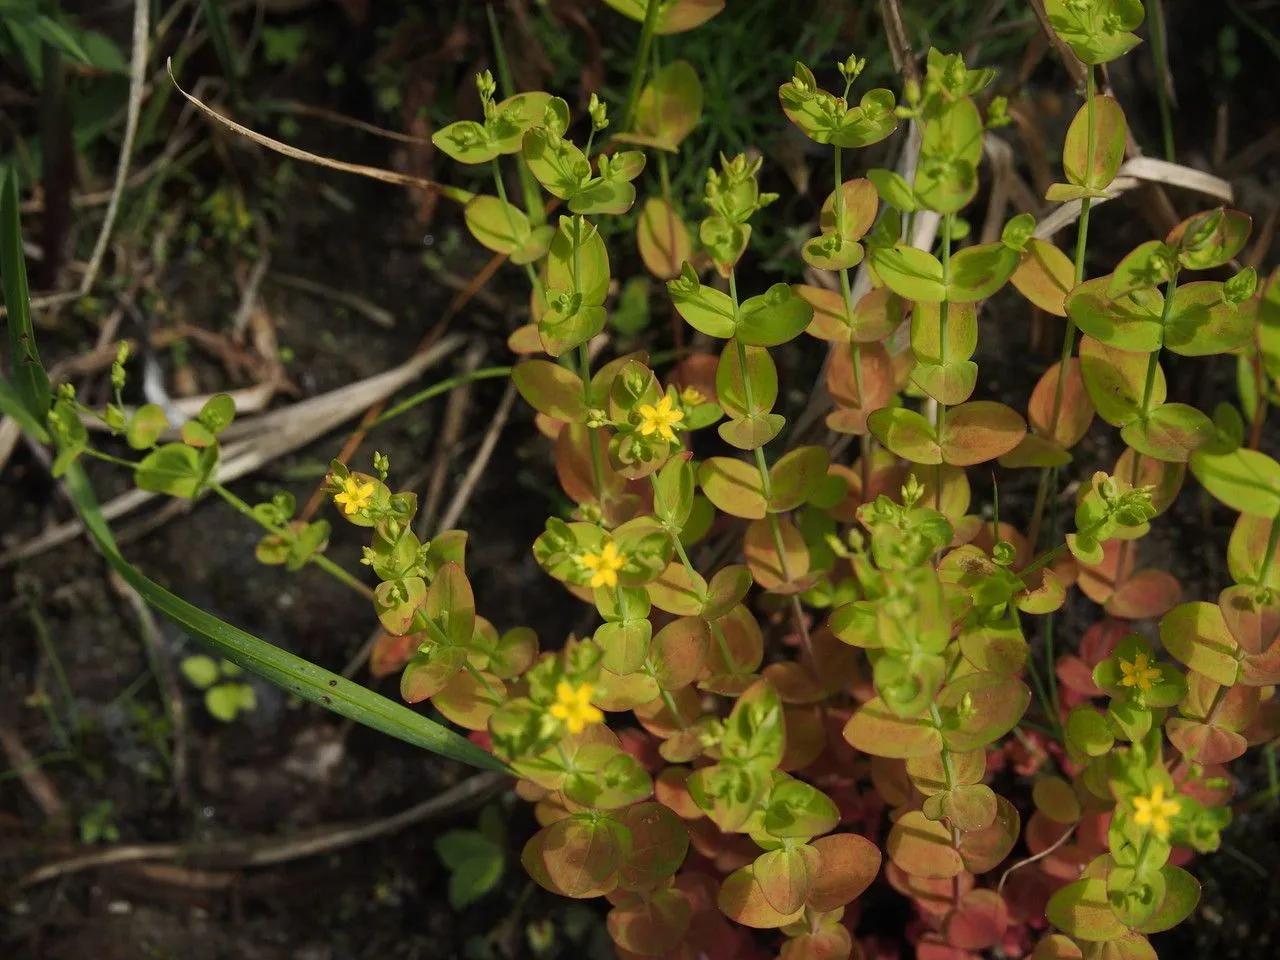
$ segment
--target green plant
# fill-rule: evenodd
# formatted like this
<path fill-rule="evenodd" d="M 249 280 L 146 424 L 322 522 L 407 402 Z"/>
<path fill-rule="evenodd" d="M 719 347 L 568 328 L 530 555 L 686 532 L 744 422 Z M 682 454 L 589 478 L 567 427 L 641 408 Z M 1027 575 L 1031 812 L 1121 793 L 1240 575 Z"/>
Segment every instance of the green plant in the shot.
<path fill-rule="evenodd" d="M 99 801 L 79 819 L 79 833 L 81 844 L 92 845 L 98 843 L 116 843 L 119 839 L 119 831 L 115 823 L 116 809 L 113 801 L 107 798 Z"/>
<path fill-rule="evenodd" d="M 52 398 L 31 334 L 12 212 L 1 248 L 16 374 L 0 401 L 32 434 L 57 446 L 56 474 L 65 475 L 110 561 L 130 572 L 86 504 L 81 455 L 125 464 L 142 488 L 191 499 L 209 490 L 264 528 L 263 560 L 318 567 L 370 598 L 385 634 L 374 655 L 410 704 L 427 701 L 516 777 L 541 826 L 520 857 L 537 884 L 572 899 L 608 898 L 608 929 L 622 956 L 683 956 L 815 958 L 853 954 L 853 902 L 880 876 L 915 904 L 919 954 L 965 957 L 1052 924 L 1035 946 L 1035 958 L 1153 957 L 1149 937 L 1184 921 L 1199 900 L 1199 883 L 1172 857 L 1215 851 L 1231 814 L 1225 764 L 1280 733 L 1273 688 L 1280 679 L 1280 463 L 1244 443 L 1242 414 L 1225 404 L 1210 415 L 1169 398 L 1163 352 L 1194 358 L 1239 353 L 1247 411 L 1261 423 L 1271 370 L 1274 277 L 1260 296 L 1254 271 L 1187 281 L 1187 275 L 1225 268 L 1248 239 L 1250 218 L 1230 208 L 1202 211 L 1128 253 L 1107 276 L 1085 276 L 1093 204 L 1111 190 L 1123 159 L 1127 125 L 1119 102 L 1094 90 L 1095 69 L 1134 48 L 1144 10 L 1138 0 L 1046 0 L 1051 27 L 1086 66 L 1085 102 L 1065 133 L 1063 175 L 1047 198 L 1081 205 L 1073 258 L 1050 243 L 1027 213 L 1011 218 L 996 241 L 969 243 L 961 215 L 977 194 L 984 138 L 1007 121 L 1005 102 L 986 93 L 994 74 L 932 49 L 920 81 L 850 97 L 867 64 L 853 55 L 836 64 L 844 90 L 831 93 L 802 62 L 778 91 L 783 114 L 809 139 L 832 150 L 834 177 L 804 261 L 831 277 L 833 288 L 778 283 L 756 292 L 741 267 L 758 213 L 778 198 L 759 187 L 760 158 L 725 157 L 705 175 L 702 220 L 689 225 L 667 194 L 644 199 L 635 231 L 639 260 L 666 288 L 675 312 L 714 349 L 686 353 L 664 382 L 643 350 L 616 356 L 593 370 L 587 343 L 606 327 L 615 269 L 597 221 L 630 211 L 649 155 L 668 184 L 667 166 L 697 121 L 701 86 L 690 63 L 654 63 L 654 37 L 692 28 L 721 12 L 721 0 L 608 0 L 641 27 L 623 131 L 599 151 L 609 112 L 593 98 L 585 137 L 574 139 L 567 102 L 546 92 L 503 92 L 487 71 L 476 78 L 484 116 L 438 130 L 435 145 L 459 163 L 489 169 L 495 193 L 466 198 L 463 217 L 475 240 L 518 266 L 529 280 L 532 322 L 511 332 L 514 386 L 540 415 L 573 516 L 549 518 L 532 551 L 542 569 L 599 617 L 593 633 L 544 650 L 531 627 L 493 624 L 476 611 L 461 530 L 423 541 L 412 530 L 418 498 L 389 484 L 391 463 L 377 453 L 370 473 L 334 460 L 325 485 L 343 519 L 369 533 L 363 561 L 379 581 L 373 590 L 324 556 L 328 524 L 296 521 L 291 497 L 250 506 L 215 481 L 219 439 L 235 409 L 219 396 L 166 444 L 163 412 L 113 403 L 97 415 L 143 457 L 126 461 L 90 446 L 80 418 L 90 412 L 64 387 Z M 1238 514 L 1226 559 L 1233 582 L 1212 602 L 1186 601 L 1169 572 L 1137 566 L 1137 543 L 1169 507 L 1188 469 L 1210 496 Z M 1007 285 L 1065 323 L 1061 357 L 1036 383 L 1023 414 L 1003 402 L 978 398 L 979 305 Z M 785 427 L 775 350 L 807 337 L 828 343 L 828 428 L 858 438 L 858 460 L 835 464 L 824 445 L 773 446 Z M 212 623 L 199 633 L 245 667 L 327 703 L 316 669 Z M 993 495 L 990 519 L 974 508 L 969 467 L 1040 471 L 1024 534 Z M 914 178 L 883 169 L 846 180 L 843 153 L 887 139 L 905 119 L 921 131 Z M 439 849 L 462 893 L 501 861 L 473 835 L 452 835 Z M 1097 623 L 1058 658 L 1052 619 L 1075 588 L 1098 608 Z M 987 775 L 1009 736 L 1042 752 L 1026 804 L 1016 781 Z M 1076 460 L 1095 417 L 1116 428 L 1127 449 L 1109 471 Z M 539 193 L 509 199 L 503 167 L 523 170 L 560 209 L 546 221 Z M 1079 482 L 1069 533 L 1050 511 L 1066 473 Z M 404 732 L 404 716 L 367 697 L 356 717 Z M 426 746 L 477 762 L 457 737 L 427 726 Z M 937 218 L 939 238 L 925 250 L 904 241 L 925 218 Z M 198 617 L 150 584 L 144 595 L 187 622 Z M 1162 656 L 1132 625 L 1157 620 Z M 632 717 L 626 741 L 605 721 Z"/>
<path fill-rule="evenodd" d="M 239 679 L 243 674 L 241 668 L 227 660 L 216 660 L 204 655 L 193 655 L 184 658 L 179 664 L 183 675 L 194 687 L 204 692 L 204 704 L 211 716 L 223 723 L 232 723 L 240 714 L 253 711 L 256 706 L 256 696 L 253 687 Z"/>
<path fill-rule="evenodd" d="M 460 910 L 478 901 L 497 887 L 504 875 L 506 834 L 501 812 L 496 805 L 491 804 L 482 810 L 476 830 L 450 830 L 435 840 L 436 852 L 449 872 L 448 894 L 450 903 L 454 908 Z"/>

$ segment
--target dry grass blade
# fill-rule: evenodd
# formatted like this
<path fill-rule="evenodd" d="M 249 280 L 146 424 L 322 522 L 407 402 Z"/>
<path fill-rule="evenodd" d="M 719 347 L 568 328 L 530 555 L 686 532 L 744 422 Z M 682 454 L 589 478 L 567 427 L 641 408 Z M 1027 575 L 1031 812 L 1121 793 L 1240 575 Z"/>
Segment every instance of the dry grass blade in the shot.
<path fill-rule="evenodd" d="M 269 105 L 282 111 L 302 116 L 308 116 L 353 128 L 372 135 L 408 144 L 418 144 L 431 143 L 426 139 L 383 128 L 340 113 L 294 100 L 285 100 Z"/>
<path fill-rule="evenodd" d="M 1193 168 L 1139 155 L 1126 161 L 1108 190 L 1108 197 L 1093 199 L 1093 208 L 1126 192 L 1146 184 L 1174 186 L 1206 195 L 1226 203 L 1232 203 L 1234 196 L 1232 185 L 1224 179 Z M 1033 234 L 1038 238 L 1047 239 L 1079 219 L 1080 201 L 1070 201 L 1059 206 L 1040 222 Z"/>
<path fill-rule="evenodd" d="M 252 141 L 291 158 L 396 185 L 412 187 L 436 192 L 458 202 L 465 203 L 474 196 L 470 192 L 418 177 L 389 170 L 322 157 L 259 133 L 223 115 L 188 92 L 178 83 L 173 73 L 171 58 L 166 64 L 169 77 L 180 94 L 191 104 L 211 119 L 231 129 Z"/>
<path fill-rule="evenodd" d="M 358 296 L 307 278 L 285 274 L 271 274 L 271 280 L 276 283 L 315 296 L 331 300 L 350 308 L 383 329 L 391 329 L 395 327 L 395 317 L 390 311 L 377 306 Z"/>
<path fill-rule="evenodd" d="M 0 747 L 8 761 L 11 770 L 17 773 L 32 798 L 40 808 L 46 818 L 55 829 L 64 830 L 67 824 L 66 808 L 57 790 L 41 768 L 40 762 L 31 755 L 14 729 L 5 724 L 0 724 Z"/>
<path fill-rule="evenodd" d="M 242 838 L 187 845 L 171 843 L 118 846 L 83 854 L 48 864 L 30 873 L 19 881 L 18 888 L 24 888 L 78 872 L 118 863 L 181 859 L 185 864 L 229 868 L 263 867 L 326 853 L 396 833 L 416 824 L 445 817 L 480 801 L 500 788 L 508 780 L 504 774 L 482 773 L 471 776 L 431 798 L 396 814 L 375 821 L 332 825 L 296 836 L 278 837 L 274 836 Z"/>

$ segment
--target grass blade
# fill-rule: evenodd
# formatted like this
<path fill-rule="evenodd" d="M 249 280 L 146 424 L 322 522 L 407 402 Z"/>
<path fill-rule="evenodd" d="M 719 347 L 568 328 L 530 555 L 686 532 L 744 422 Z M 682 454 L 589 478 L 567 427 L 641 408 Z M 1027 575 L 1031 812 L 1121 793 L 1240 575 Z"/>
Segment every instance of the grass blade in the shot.
<path fill-rule="evenodd" d="M 51 396 L 49 379 L 37 353 L 29 305 L 30 301 L 20 223 L 18 180 L 16 171 L 11 167 L 4 171 L 3 182 L 0 186 L 0 273 L 3 279 L 4 301 L 7 307 L 7 322 L 12 368 L 12 388 L 31 418 L 42 426 L 47 418 Z"/>
<path fill-rule="evenodd" d="M 150 580 L 121 555 L 82 468 L 77 463 L 66 474 L 67 487 L 87 529 L 113 568 L 155 609 L 226 659 L 299 697 L 356 722 L 442 756 L 486 770 L 504 771 L 502 763 L 463 737 L 412 710 L 231 625 L 193 605 Z"/>

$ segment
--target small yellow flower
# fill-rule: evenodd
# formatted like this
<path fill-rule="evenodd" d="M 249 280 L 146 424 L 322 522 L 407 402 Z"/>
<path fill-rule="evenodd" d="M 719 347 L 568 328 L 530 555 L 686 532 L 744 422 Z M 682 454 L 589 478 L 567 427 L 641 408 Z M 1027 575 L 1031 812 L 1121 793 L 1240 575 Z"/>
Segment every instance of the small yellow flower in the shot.
<path fill-rule="evenodd" d="M 656 432 L 662 440 L 672 441 L 676 439 L 673 427 L 684 419 L 683 411 L 675 407 L 673 399 L 670 395 L 664 395 L 657 405 L 643 404 L 637 409 L 641 419 L 639 430 L 642 436 L 650 436 Z"/>
<path fill-rule="evenodd" d="M 694 386 L 686 386 L 681 393 L 681 398 L 683 402 L 689 406 L 696 406 L 705 402 L 706 398 L 704 394 Z"/>
<path fill-rule="evenodd" d="M 603 722 L 603 713 L 590 703 L 593 692 L 592 684 L 582 684 L 576 688 L 567 682 L 561 680 L 556 687 L 557 702 L 549 708 L 550 715 L 564 723 L 571 734 L 580 733 L 586 726 Z"/>
<path fill-rule="evenodd" d="M 334 495 L 334 502 L 341 507 L 346 515 L 351 515 L 371 504 L 376 485 L 372 480 L 362 484 L 353 476 L 349 475 L 342 480 L 342 489 Z"/>
<path fill-rule="evenodd" d="M 1134 822 L 1141 826 L 1148 826 L 1162 839 L 1166 838 L 1170 830 L 1169 818 L 1176 815 L 1180 809 L 1180 802 L 1174 799 L 1165 799 L 1164 788 L 1158 785 L 1153 788 L 1150 797 L 1136 796 L 1132 801 L 1135 809 Z"/>
<path fill-rule="evenodd" d="M 1132 663 L 1124 660 L 1120 660 L 1120 666 L 1123 676 L 1121 682 L 1124 687 L 1135 687 L 1142 692 L 1149 692 L 1155 683 L 1159 682 L 1161 678 L 1161 671 L 1152 664 L 1149 657 L 1146 653 L 1137 653 Z"/>
<path fill-rule="evenodd" d="M 623 568 L 627 560 L 626 556 L 619 551 L 613 542 L 605 544 L 599 553 L 587 553 L 582 556 L 580 561 L 584 567 L 592 573 L 589 585 L 593 588 L 602 587 L 616 587 L 618 583 L 617 572 Z"/>

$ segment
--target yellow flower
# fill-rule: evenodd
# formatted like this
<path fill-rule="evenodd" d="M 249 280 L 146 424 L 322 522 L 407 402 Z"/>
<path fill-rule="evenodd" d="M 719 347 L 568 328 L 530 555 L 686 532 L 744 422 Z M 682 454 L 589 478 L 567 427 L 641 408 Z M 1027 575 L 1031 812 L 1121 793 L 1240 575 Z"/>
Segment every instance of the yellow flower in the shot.
<path fill-rule="evenodd" d="M 589 585 L 593 588 L 602 587 L 616 587 L 618 583 L 617 572 L 623 568 L 627 559 L 611 541 L 604 545 L 600 553 L 587 553 L 582 556 L 580 561 L 584 567 L 592 573 Z"/>
<path fill-rule="evenodd" d="M 681 398 L 684 403 L 690 406 L 696 406 L 705 402 L 706 398 L 704 394 L 694 386 L 687 386 L 681 393 Z"/>
<path fill-rule="evenodd" d="M 656 432 L 663 440 L 672 441 L 676 439 L 673 427 L 685 418 L 683 411 L 675 407 L 671 395 L 664 395 L 657 405 L 643 404 L 637 409 L 641 419 L 639 430 L 642 436 L 650 436 Z"/>
<path fill-rule="evenodd" d="M 593 692 L 592 684 L 582 684 L 576 688 L 567 682 L 561 680 L 556 687 L 557 702 L 549 708 L 550 715 L 564 723 L 571 734 L 580 733 L 586 726 L 603 722 L 603 713 L 590 702 Z"/>
<path fill-rule="evenodd" d="M 1142 692 L 1149 692 L 1154 684 L 1161 680 L 1161 671 L 1152 665 L 1149 656 L 1145 653 L 1137 653 L 1132 663 L 1124 660 L 1120 660 L 1120 666 L 1123 676 L 1121 682 L 1124 687 L 1135 687 Z"/>
<path fill-rule="evenodd" d="M 1165 799 L 1163 786 L 1158 785 L 1153 788 L 1150 797 L 1136 796 L 1132 801 L 1135 809 L 1134 822 L 1141 826 L 1149 826 L 1162 839 L 1166 838 L 1170 829 L 1169 818 L 1176 815 L 1180 809 L 1180 802 L 1174 799 Z"/>
<path fill-rule="evenodd" d="M 342 489 L 334 495 L 334 502 L 341 507 L 346 515 L 351 515 L 371 504 L 376 485 L 372 480 L 362 484 L 353 476 L 349 475 L 342 480 Z"/>

